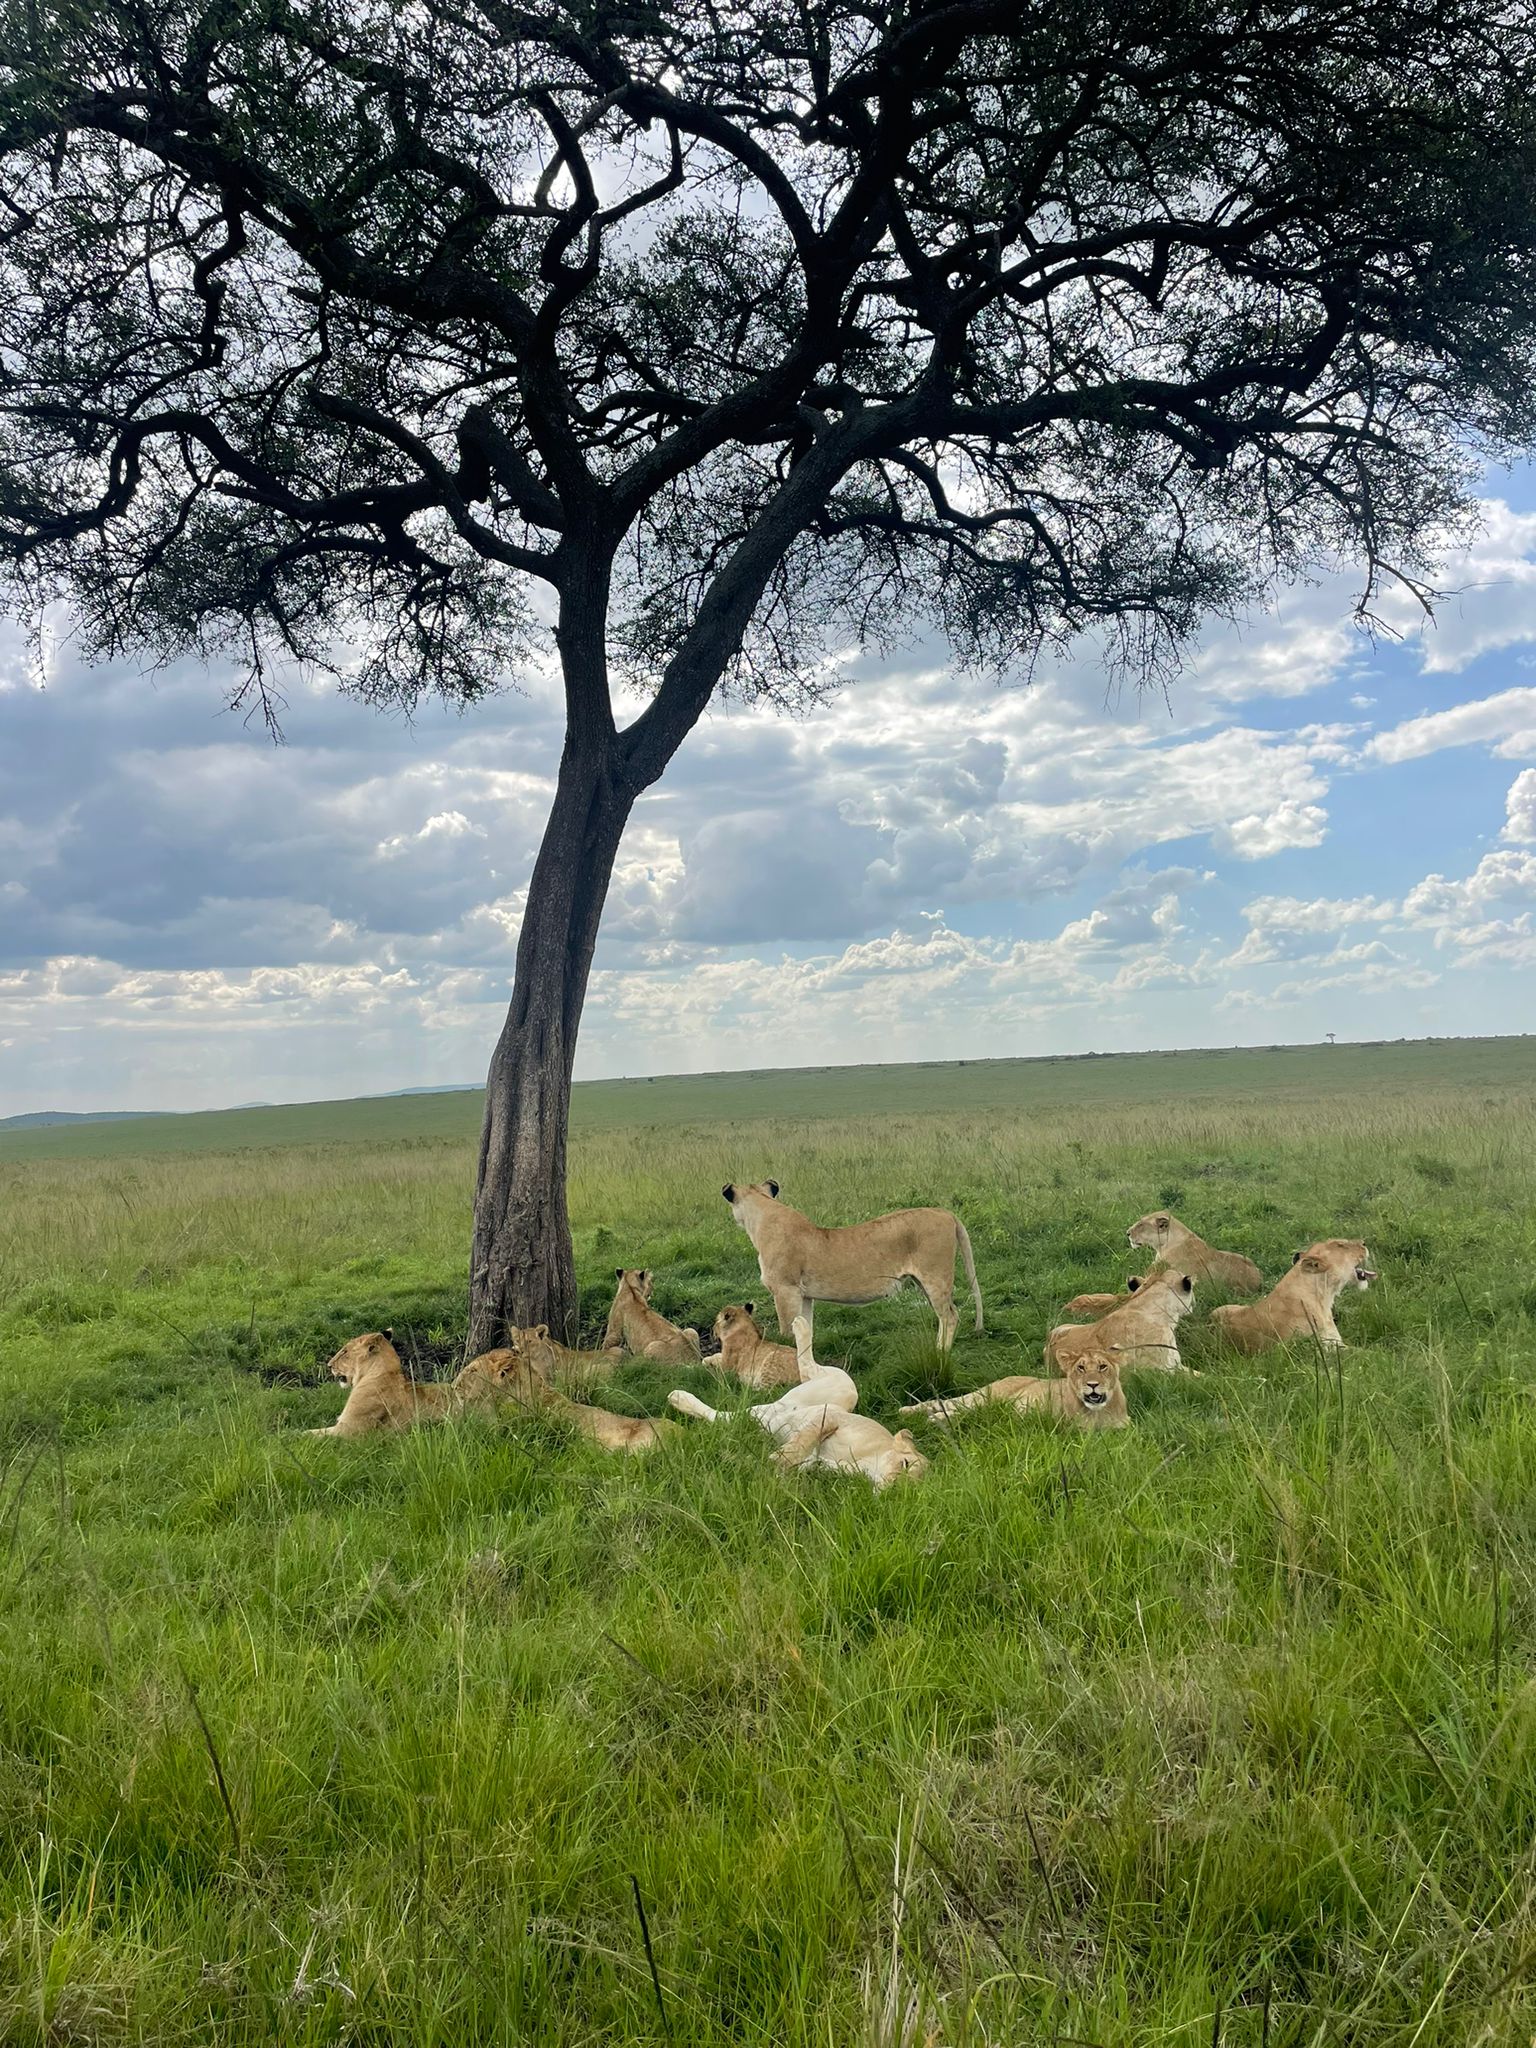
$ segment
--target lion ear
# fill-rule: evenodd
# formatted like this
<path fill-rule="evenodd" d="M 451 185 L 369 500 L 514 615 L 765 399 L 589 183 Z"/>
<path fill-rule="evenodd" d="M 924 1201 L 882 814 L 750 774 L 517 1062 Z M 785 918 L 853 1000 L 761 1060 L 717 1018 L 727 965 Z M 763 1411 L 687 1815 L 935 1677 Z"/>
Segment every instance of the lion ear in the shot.
<path fill-rule="evenodd" d="M 1130 1276 L 1127 1283 L 1128 1292 L 1133 1293 L 1139 1290 L 1143 1283 L 1141 1276 Z"/>
<path fill-rule="evenodd" d="M 724 1199 L 728 1202 L 734 1202 L 735 1192 L 734 1184 L 728 1183 L 723 1185 L 721 1192 Z"/>
<path fill-rule="evenodd" d="M 754 1302 L 748 1301 L 743 1304 L 745 1313 L 750 1317 L 754 1312 Z"/>
<path fill-rule="evenodd" d="M 1313 1255 L 1309 1254 L 1300 1260 L 1301 1271 L 1321 1273 L 1327 1270 L 1325 1261 Z"/>
<path fill-rule="evenodd" d="M 1299 1248 L 1293 1252 L 1292 1262 L 1293 1266 L 1299 1263 L 1303 1257 L 1303 1253 Z"/>
<path fill-rule="evenodd" d="M 765 1183 L 771 1197 L 777 1199 L 780 1191 L 778 1182 L 770 1178 Z"/>
<path fill-rule="evenodd" d="M 1181 1292 L 1187 1295 L 1191 1295 L 1193 1291 L 1193 1282 L 1192 1277 L 1186 1274 L 1181 1278 Z"/>
<path fill-rule="evenodd" d="M 542 1323 L 534 1327 L 534 1335 L 537 1341 L 547 1341 L 549 1337 L 549 1328 L 547 1324 Z"/>
<path fill-rule="evenodd" d="M 385 1338 L 388 1342 L 393 1343 L 394 1339 L 394 1331 L 392 1327 L 386 1327 L 382 1333 Z"/>
<path fill-rule="evenodd" d="M 615 1279 L 622 1281 L 625 1273 L 625 1269 L 619 1268 L 615 1270 Z"/>

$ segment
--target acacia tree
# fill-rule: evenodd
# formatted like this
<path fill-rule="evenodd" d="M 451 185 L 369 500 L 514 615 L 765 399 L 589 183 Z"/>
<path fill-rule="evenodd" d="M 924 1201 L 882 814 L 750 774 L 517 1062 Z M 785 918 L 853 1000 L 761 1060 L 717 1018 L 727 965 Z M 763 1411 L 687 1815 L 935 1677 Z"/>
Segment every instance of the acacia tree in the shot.
<path fill-rule="evenodd" d="M 1394 578 L 1425 600 L 1433 542 L 1463 510 L 1477 460 L 1533 437 L 1533 56 L 1530 6 L 1467 0 L 456 0 L 452 0 L 9 0 L 0 12 L 1 543 L 28 606 L 66 598 L 92 651 L 239 652 L 245 688 L 265 703 L 273 656 L 334 667 L 347 687 L 375 701 L 481 697 L 539 633 L 541 585 L 565 689 L 566 735 L 551 815 L 527 894 L 510 1011 L 489 1071 L 472 1252 L 470 1344 L 493 1343 L 507 1321 L 570 1326 L 576 1297 L 563 1183 L 572 1056 L 606 889 L 628 814 L 721 688 L 794 707 L 829 686 L 831 652 L 936 624 L 963 660 L 1008 667 L 1091 627 L 1138 677 L 1159 672 L 1198 621 L 1325 557 L 1363 562 L 1361 610 Z M 629 678 L 645 706 L 621 725 L 615 685 Z"/>

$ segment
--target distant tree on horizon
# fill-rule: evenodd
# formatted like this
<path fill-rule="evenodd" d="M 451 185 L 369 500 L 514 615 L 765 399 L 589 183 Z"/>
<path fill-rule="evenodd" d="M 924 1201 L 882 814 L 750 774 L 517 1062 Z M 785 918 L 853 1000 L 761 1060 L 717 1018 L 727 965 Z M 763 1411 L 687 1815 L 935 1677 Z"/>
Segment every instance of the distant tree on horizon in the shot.
<path fill-rule="evenodd" d="M 90 651 L 236 654 L 251 701 L 271 711 L 274 658 L 330 670 L 366 700 L 408 706 L 427 690 L 470 705 L 552 636 L 567 719 L 553 808 L 528 887 L 510 1008 L 489 1072 L 470 1258 L 470 1345 L 489 1347 L 512 1322 L 571 1330 L 578 1300 L 566 1202 L 567 1117 L 577 1033 L 611 870 L 629 813 L 721 690 L 794 711 L 836 686 L 836 653 L 936 627 L 963 661 L 1003 673 L 1094 631 L 1121 673 L 1166 680 L 1191 632 L 1322 561 L 1359 563 L 1361 616 L 1394 584 L 1428 605 L 1434 548 L 1465 514 L 1479 465 L 1536 440 L 1536 131 L 1531 10 L 1454 0 L 1086 4 L 1078 0 L 414 0 L 0 0 L 0 546 L 18 605 L 68 601 Z M 622 680 L 645 707 L 620 725 Z"/>

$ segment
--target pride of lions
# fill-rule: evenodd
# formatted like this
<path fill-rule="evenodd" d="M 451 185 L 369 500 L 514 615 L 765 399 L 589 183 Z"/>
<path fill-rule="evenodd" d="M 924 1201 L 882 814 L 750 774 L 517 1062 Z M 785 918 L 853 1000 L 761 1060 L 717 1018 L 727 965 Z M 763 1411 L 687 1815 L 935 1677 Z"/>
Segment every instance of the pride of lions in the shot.
<path fill-rule="evenodd" d="M 915 1280 L 937 1315 L 939 1350 L 949 1352 L 959 1323 L 953 1297 L 957 1253 L 975 1303 L 974 1331 L 983 1330 L 983 1308 L 969 1237 L 958 1217 L 938 1207 L 902 1210 L 849 1227 L 821 1227 L 782 1201 L 772 1179 L 721 1190 L 754 1247 L 785 1345 L 766 1339 L 751 1302 L 723 1306 L 712 1325 L 720 1350 L 707 1361 L 751 1391 L 784 1390 L 748 1411 L 778 1445 L 774 1462 L 784 1470 L 813 1465 L 862 1474 L 878 1489 L 900 1478 L 920 1479 L 930 1464 L 908 1428 L 893 1432 L 858 1411 L 858 1387 L 848 1372 L 813 1357 L 815 1303 L 867 1304 Z M 1376 1279 L 1364 1242 L 1329 1238 L 1294 1254 L 1291 1267 L 1266 1294 L 1260 1269 L 1242 1255 L 1212 1246 L 1165 1210 L 1138 1218 L 1128 1232 L 1130 1244 L 1154 1254 L 1147 1272 L 1129 1278 L 1124 1292 L 1078 1294 L 1045 1340 L 1044 1359 L 1052 1376 L 1008 1376 L 965 1394 L 912 1402 L 900 1412 L 940 1423 L 992 1402 L 1053 1414 L 1088 1430 L 1121 1428 L 1130 1421 L 1121 1375 L 1130 1370 L 1188 1371 L 1178 1353 L 1177 1326 L 1194 1307 L 1196 1286 L 1262 1298 L 1215 1307 L 1210 1322 L 1228 1345 L 1249 1355 L 1297 1339 L 1336 1349 L 1344 1344 L 1332 1313 L 1340 1295 Z M 704 1361 L 699 1333 L 670 1323 L 651 1306 L 651 1271 L 622 1268 L 600 1350 L 577 1350 L 554 1341 L 545 1324 L 507 1330 L 507 1343 L 470 1361 L 451 1384 L 422 1384 L 407 1377 L 389 1330 L 355 1337 L 331 1358 L 328 1370 L 350 1390 L 337 1422 L 311 1434 L 350 1437 L 486 1410 L 503 1399 L 556 1416 L 609 1451 L 643 1452 L 680 1427 L 670 1419 L 630 1418 L 575 1398 L 627 1356 L 692 1367 Z M 667 1395 L 672 1410 L 708 1424 L 729 1417 L 683 1388 Z"/>

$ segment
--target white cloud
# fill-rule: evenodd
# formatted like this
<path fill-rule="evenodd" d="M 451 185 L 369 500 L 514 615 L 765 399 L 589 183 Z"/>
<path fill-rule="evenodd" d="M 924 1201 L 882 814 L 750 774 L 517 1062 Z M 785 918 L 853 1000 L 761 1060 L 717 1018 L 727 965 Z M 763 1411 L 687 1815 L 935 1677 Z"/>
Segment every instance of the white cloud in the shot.
<path fill-rule="evenodd" d="M 1517 687 L 1438 712 L 1420 715 L 1372 738 L 1365 751 L 1382 762 L 1396 763 L 1425 756 L 1444 749 L 1467 745 L 1493 743 L 1493 752 L 1503 758 L 1521 758 L 1536 754 L 1536 688 Z"/>
<path fill-rule="evenodd" d="M 1536 769 L 1521 770 L 1509 789 L 1506 800 L 1506 822 L 1501 835 L 1504 840 L 1519 844 L 1536 843 Z"/>

